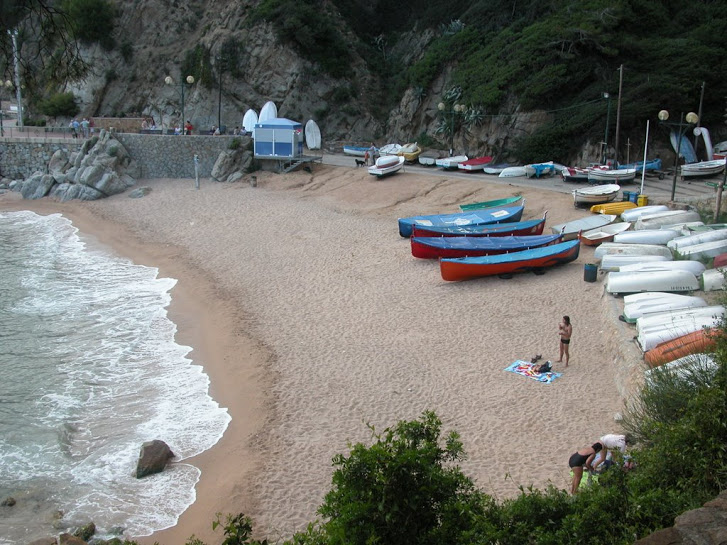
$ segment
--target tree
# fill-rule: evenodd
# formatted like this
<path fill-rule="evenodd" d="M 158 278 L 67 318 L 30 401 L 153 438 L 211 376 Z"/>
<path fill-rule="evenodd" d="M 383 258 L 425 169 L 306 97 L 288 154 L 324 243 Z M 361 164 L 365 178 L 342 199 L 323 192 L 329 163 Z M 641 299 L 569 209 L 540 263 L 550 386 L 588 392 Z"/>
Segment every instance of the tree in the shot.
<path fill-rule="evenodd" d="M 41 103 L 40 110 L 42 114 L 51 117 L 73 117 L 79 113 L 79 108 L 75 100 L 74 94 L 70 92 L 66 93 L 59 93 L 51 96 L 46 100 Z"/>
<path fill-rule="evenodd" d="M 349 456 L 338 455 L 332 460 L 336 468 L 332 480 L 333 485 L 318 512 L 329 520 L 322 525 L 330 544 L 346 544 L 395 543 L 401 545 L 445 544 L 470 543 L 468 536 L 473 529 L 477 518 L 482 516 L 484 501 L 472 482 L 454 463 L 464 458 L 463 448 L 456 431 L 447 436 L 444 447 L 439 445 L 441 422 L 433 412 L 425 412 L 417 421 L 402 421 L 380 434 L 374 433 L 375 443 L 369 447 L 359 443 L 353 446 Z"/>

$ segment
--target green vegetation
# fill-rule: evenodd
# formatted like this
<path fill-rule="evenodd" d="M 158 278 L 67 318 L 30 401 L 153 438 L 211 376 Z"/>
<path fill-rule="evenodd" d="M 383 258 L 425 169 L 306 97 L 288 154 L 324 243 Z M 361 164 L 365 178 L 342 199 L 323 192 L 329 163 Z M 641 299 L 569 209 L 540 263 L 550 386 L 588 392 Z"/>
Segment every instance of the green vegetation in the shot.
<path fill-rule="evenodd" d="M 349 48 L 333 18 L 324 5 L 314 0 L 264 0 L 253 10 L 253 20 L 265 20 L 272 24 L 279 39 L 294 46 L 302 56 L 319 65 L 323 71 L 336 78 L 348 76 L 351 59 Z"/>
<path fill-rule="evenodd" d="M 75 117 L 79 112 L 79 108 L 76 102 L 74 94 L 71 91 L 66 93 L 59 93 L 52 95 L 46 100 L 41 103 L 40 110 L 42 114 L 51 117 Z"/>
<path fill-rule="evenodd" d="M 202 84 L 208 89 L 213 88 L 216 84 L 211 65 L 209 49 L 203 45 L 199 44 L 194 49 L 186 51 L 185 56 L 180 68 L 180 75 L 178 81 L 186 81 L 187 76 L 193 76 L 196 82 Z"/>
<path fill-rule="evenodd" d="M 113 37 L 114 21 L 116 14 L 114 6 L 107 0 L 64 0 L 61 8 L 71 22 L 75 37 L 83 43 L 99 43 L 105 50 L 111 50 L 116 45 Z"/>

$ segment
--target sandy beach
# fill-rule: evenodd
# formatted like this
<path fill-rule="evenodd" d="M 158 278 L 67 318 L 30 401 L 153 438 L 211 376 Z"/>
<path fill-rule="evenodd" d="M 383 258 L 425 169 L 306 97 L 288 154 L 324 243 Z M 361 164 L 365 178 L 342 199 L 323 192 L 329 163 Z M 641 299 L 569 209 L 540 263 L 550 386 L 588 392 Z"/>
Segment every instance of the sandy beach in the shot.
<path fill-rule="evenodd" d="M 517 495 L 520 486 L 569 486 L 567 459 L 578 448 L 618 428 L 613 417 L 623 409 L 624 385 L 637 379 L 639 355 L 623 325 L 616 320 L 618 301 L 604 294 L 602 282 L 583 282 L 584 264 L 591 262 L 593 250 L 582 245 L 580 259 L 539 276 L 529 273 L 506 280 L 495 277 L 456 283 L 442 281 L 437 262 L 412 258 L 408 240 L 399 237 L 396 218 L 418 214 L 456 212 L 458 204 L 523 194 L 527 200 L 523 219 L 540 218 L 547 209 L 549 226 L 589 214 L 573 207 L 570 194 L 463 179 L 404 173 L 380 181 L 361 169 L 315 164 L 311 173 L 301 171 L 285 175 L 257 172 L 257 188 L 244 181 L 229 185 L 203 180 L 198 192 L 192 180 L 141 180 L 152 192 L 140 200 L 121 195 L 93 202 L 22 201 L 17 193 L 0 194 L 0 208 L 64 213 L 89 238 L 140 264 L 158 267 L 161 275 L 178 278 L 169 315 L 179 327 L 178 342 L 194 347 L 191 357 L 211 376 L 211 396 L 230 411 L 233 421 L 216 447 L 189 461 L 203 470 L 196 501 L 174 527 L 137 540 L 141 543 L 179 544 L 193 534 L 209 543 L 220 541 L 210 528 L 216 512 L 251 515 L 256 533 L 274 540 L 304 529 L 330 488 L 331 458 L 352 443 L 372 439 L 367 422 L 380 430 L 402 419 L 414 419 L 426 410 L 435 410 L 447 430 L 459 431 L 469 458 L 461 466 L 483 491 L 501 499 Z M 539 354 L 555 362 L 558 357 L 558 323 L 564 314 L 570 315 L 574 329 L 569 368 L 554 362 L 555 370 L 564 374 L 549 385 L 502 370 L 512 362 Z"/>

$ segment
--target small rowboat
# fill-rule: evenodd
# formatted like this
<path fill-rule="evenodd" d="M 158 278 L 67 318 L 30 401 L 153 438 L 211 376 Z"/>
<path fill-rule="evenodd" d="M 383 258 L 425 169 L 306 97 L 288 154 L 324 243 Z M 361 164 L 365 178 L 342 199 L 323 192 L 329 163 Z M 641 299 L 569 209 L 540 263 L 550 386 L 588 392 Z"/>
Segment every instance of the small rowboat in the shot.
<path fill-rule="evenodd" d="M 724 307 L 718 306 L 713 306 L 694 309 L 690 309 L 672 312 L 654 314 L 642 317 L 637 320 L 637 341 L 644 352 L 653 349 L 659 344 L 699 330 L 705 327 L 711 328 L 717 326 L 721 321 L 724 314 Z"/>
<path fill-rule="evenodd" d="M 554 171 L 554 165 L 552 161 L 544 163 L 532 164 L 525 165 L 525 175 L 529 178 L 539 178 L 552 175 Z"/>
<path fill-rule="evenodd" d="M 643 215 L 651 214 L 659 212 L 667 211 L 670 209 L 665 205 L 650 205 L 646 206 L 637 207 L 632 209 L 628 209 L 621 213 L 621 219 L 624 221 L 636 222 Z"/>
<path fill-rule="evenodd" d="M 456 281 L 486 276 L 499 275 L 506 275 L 533 270 L 538 271 L 545 268 L 573 261 L 578 258 L 580 245 L 579 241 L 573 240 L 530 250 L 490 256 L 449 259 L 447 258 L 440 259 L 440 269 L 443 280 Z"/>
<path fill-rule="evenodd" d="M 707 307 L 706 301 L 700 297 L 663 292 L 643 292 L 624 296 L 624 310 L 622 318 L 627 323 L 636 323 L 638 318 L 651 314 L 661 312 L 667 312 L 685 309 Z"/>
<path fill-rule="evenodd" d="M 593 205 L 589 210 L 593 213 L 621 215 L 624 211 L 637 207 L 637 204 L 630 201 L 619 201 L 617 202 L 613 202 Z"/>
<path fill-rule="evenodd" d="M 614 237 L 614 242 L 618 243 L 633 244 L 644 244 L 665 245 L 679 234 L 675 231 L 666 229 L 647 229 L 649 230 L 631 231 L 619 234 Z"/>
<path fill-rule="evenodd" d="M 399 232 L 402 237 L 411 237 L 413 225 L 419 225 L 427 227 L 440 226 L 457 226 L 480 225 L 499 223 L 515 222 L 520 220 L 524 209 L 524 204 L 518 206 L 489 208 L 485 209 L 453 214 L 443 214 L 407 217 L 398 219 L 399 228 Z"/>
<path fill-rule="evenodd" d="M 618 267 L 619 272 L 649 272 L 675 270 L 681 270 L 688 271 L 698 277 L 706 271 L 706 266 L 701 262 L 693 260 L 682 260 L 672 261 L 645 262 L 628 264 Z"/>
<path fill-rule="evenodd" d="M 620 271 L 622 267 L 637 264 L 651 264 L 659 262 L 671 261 L 674 259 L 660 255 L 615 255 L 606 255 L 601 258 L 599 269 L 603 272 L 614 271 L 612 272 Z M 635 290 L 639 292 L 644 290 Z"/>
<path fill-rule="evenodd" d="M 510 177 L 517 177 L 526 176 L 526 171 L 524 166 L 513 166 L 502 169 L 498 176 L 503 178 Z"/>
<path fill-rule="evenodd" d="M 409 143 L 402 146 L 398 154 L 404 157 L 405 161 L 409 162 L 413 162 L 417 160 L 422 151 L 416 142 L 414 143 Z"/>
<path fill-rule="evenodd" d="M 579 238 L 582 243 L 589 246 L 596 246 L 602 243 L 610 241 L 614 239 L 614 236 L 627 230 L 631 227 L 631 223 L 627 222 L 621 222 L 617 223 L 609 224 L 580 233 Z"/>
<path fill-rule="evenodd" d="M 505 206 L 513 204 L 521 200 L 523 196 L 515 196 L 506 198 L 460 205 L 460 210 L 464 212 L 472 210 L 476 210 L 501 206 Z"/>
<path fill-rule="evenodd" d="M 724 289 L 725 281 L 725 268 L 716 268 L 714 269 L 704 270 L 699 279 L 701 289 L 706 292 L 711 291 L 715 291 Z"/>
<path fill-rule="evenodd" d="M 637 230 L 658 228 L 665 225 L 673 225 L 679 223 L 691 222 L 700 220 L 699 212 L 687 210 L 670 210 L 668 211 L 642 215 L 636 222 L 634 228 Z"/>
<path fill-rule="evenodd" d="M 527 250 L 561 242 L 561 235 L 535 235 L 529 236 L 477 237 L 411 237 L 411 252 L 414 257 L 427 259 L 471 257 L 502 254 Z"/>
<path fill-rule="evenodd" d="M 606 242 L 594 251 L 594 259 L 600 259 L 607 255 L 620 255 L 639 256 L 656 255 L 663 256 L 671 260 L 673 259 L 672 251 L 664 245 Z"/>
<path fill-rule="evenodd" d="M 588 178 L 589 170 L 585 168 L 570 167 L 566 167 L 561 171 L 561 175 L 564 182 L 584 183 L 588 183 Z"/>
<path fill-rule="evenodd" d="M 382 156 L 376 160 L 376 164 L 368 168 L 369 174 L 374 175 L 380 178 L 398 172 L 403 166 L 405 160 L 404 157 L 396 156 Z"/>
<path fill-rule="evenodd" d="M 642 161 L 633 163 L 620 165 L 616 169 L 621 170 L 634 169 L 638 173 L 644 170 L 644 162 Z M 662 170 L 662 164 L 661 159 L 657 158 L 651 160 L 647 160 L 645 164 L 645 171 L 656 170 Z"/>
<path fill-rule="evenodd" d="M 699 285 L 695 276 L 688 271 L 675 270 L 671 271 L 633 272 L 609 272 L 606 283 L 606 291 L 614 295 L 645 292 L 691 292 L 698 289 Z M 661 256 L 651 256 L 657 258 Z"/>
<path fill-rule="evenodd" d="M 514 165 L 507 163 L 494 164 L 496 165 L 490 164 L 484 167 L 483 171 L 487 174 L 498 175 L 505 169 L 510 167 Z"/>
<path fill-rule="evenodd" d="M 462 162 L 457 165 L 459 169 L 467 171 L 480 171 L 484 169 L 486 165 L 490 164 L 493 158 L 490 156 L 483 156 L 470 159 Z"/>
<path fill-rule="evenodd" d="M 671 249 L 679 251 L 685 247 L 714 241 L 727 239 L 727 229 L 719 229 L 717 230 L 707 231 L 685 236 L 676 237 L 668 242 L 667 245 Z"/>
<path fill-rule="evenodd" d="M 693 178 L 714 176 L 722 172 L 725 167 L 725 160 L 723 159 L 685 164 L 680 167 L 681 176 L 685 178 Z"/>
<path fill-rule="evenodd" d="M 579 188 L 572 191 L 575 206 L 587 204 L 597 204 L 609 202 L 614 200 L 621 189 L 619 185 L 615 184 L 606 184 L 600 185 Z"/>
<path fill-rule="evenodd" d="M 436 160 L 436 166 L 440 167 L 444 169 L 457 169 L 459 164 L 469 159 L 466 155 L 461 155 L 459 156 L 447 157 Z"/>
<path fill-rule="evenodd" d="M 612 223 L 618 216 L 612 215 L 602 214 L 604 215 L 594 215 L 550 227 L 552 233 L 563 233 L 565 240 L 571 240 L 577 238 L 579 232 L 594 229 Z"/>
<path fill-rule="evenodd" d="M 394 156 L 398 155 L 401 149 L 401 145 L 397 143 L 391 143 L 385 145 L 381 147 L 378 151 L 381 156 Z"/>
<path fill-rule="evenodd" d="M 418 160 L 419 164 L 426 166 L 435 166 L 437 160 L 441 158 L 445 155 L 445 152 L 437 150 L 427 150 L 420 153 Z"/>
<path fill-rule="evenodd" d="M 445 237 L 490 237 L 513 236 L 540 235 L 543 233 L 547 212 L 546 212 L 542 219 L 517 222 L 468 226 L 449 226 L 429 227 L 418 225 L 413 226 L 413 236 L 424 237 L 430 237 L 434 236 Z"/>
<path fill-rule="evenodd" d="M 651 368 L 665 364 L 691 354 L 698 354 L 713 351 L 716 345 L 716 331 L 712 331 L 708 329 L 701 329 L 658 344 L 644 354 L 644 360 Z"/>
<path fill-rule="evenodd" d="M 343 150 L 344 154 L 354 156 L 358 156 L 362 157 L 365 156 L 366 152 L 370 150 L 370 147 L 345 146 L 344 145 Z"/>
<path fill-rule="evenodd" d="M 589 169 L 588 178 L 589 182 L 596 183 L 614 183 L 616 184 L 633 182 L 636 174 L 636 169 L 611 170 L 595 167 Z"/>

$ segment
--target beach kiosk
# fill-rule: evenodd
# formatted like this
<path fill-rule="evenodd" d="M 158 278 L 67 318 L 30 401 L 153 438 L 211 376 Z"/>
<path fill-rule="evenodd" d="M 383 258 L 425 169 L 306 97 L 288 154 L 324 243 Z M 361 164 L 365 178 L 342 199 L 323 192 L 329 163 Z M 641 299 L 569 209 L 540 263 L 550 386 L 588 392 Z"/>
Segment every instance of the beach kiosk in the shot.
<path fill-rule="evenodd" d="M 314 161 L 320 161 L 323 157 L 310 157 L 303 154 L 304 133 L 302 124 L 285 118 L 275 118 L 255 123 L 253 135 L 254 143 L 254 158 L 260 160 L 274 160 L 279 172 L 289 172 L 302 164 Z"/>

